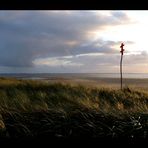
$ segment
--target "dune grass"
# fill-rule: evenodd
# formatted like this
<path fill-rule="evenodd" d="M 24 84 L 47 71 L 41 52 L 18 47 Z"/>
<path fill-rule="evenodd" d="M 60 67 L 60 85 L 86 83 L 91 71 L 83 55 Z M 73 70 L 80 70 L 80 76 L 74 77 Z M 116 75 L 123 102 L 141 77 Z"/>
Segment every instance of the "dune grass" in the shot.
<path fill-rule="evenodd" d="M 0 137 L 8 138 L 31 137 L 41 136 L 54 137 L 62 137 L 66 138 L 73 137 L 87 137 L 98 138 L 103 137 L 118 138 L 122 137 L 131 138 L 136 137 L 147 138 L 148 126 L 148 92 L 144 90 L 138 90 L 130 88 L 124 88 L 123 91 L 115 89 L 90 87 L 79 85 L 74 85 L 58 83 L 51 84 L 44 82 L 40 81 L 26 80 L 21 80 L 1 78 L 0 81 L 0 129 L 1 127 Z"/>

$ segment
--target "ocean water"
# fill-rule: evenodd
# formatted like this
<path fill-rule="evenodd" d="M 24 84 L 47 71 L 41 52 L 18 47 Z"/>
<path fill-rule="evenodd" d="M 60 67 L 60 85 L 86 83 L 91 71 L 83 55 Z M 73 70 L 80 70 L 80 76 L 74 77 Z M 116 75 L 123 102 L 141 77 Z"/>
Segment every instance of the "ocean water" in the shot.
<path fill-rule="evenodd" d="M 87 78 L 85 79 L 94 78 L 120 78 L 120 73 L 39 73 L 37 74 L 33 73 L 35 74 L 29 73 L 18 73 L 16 74 L 12 73 L 14 74 L 9 73 L 6 74 L 2 73 L 4 74 L 0 74 L 0 77 L 8 77 L 20 79 L 38 79 L 36 80 L 45 79 L 56 79 L 57 77 L 60 78 Z M 123 76 L 123 78 L 128 78 L 135 79 L 133 78 L 141 79 L 148 78 L 148 74 L 144 73 L 124 73 Z"/>

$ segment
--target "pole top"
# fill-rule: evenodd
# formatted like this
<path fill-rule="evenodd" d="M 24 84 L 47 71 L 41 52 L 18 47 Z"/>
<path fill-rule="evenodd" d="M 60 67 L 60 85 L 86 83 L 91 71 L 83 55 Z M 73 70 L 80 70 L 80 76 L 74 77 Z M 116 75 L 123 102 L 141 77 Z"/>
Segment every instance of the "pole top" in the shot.
<path fill-rule="evenodd" d="M 121 51 L 120 51 L 123 56 L 123 52 L 126 50 L 123 49 L 124 43 L 121 43 L 120 47 L 121 49 Z"/>
<path fill-rule="evenodd" d="M 123 48 L 124 44 L 125 43 L 121 43 L 120 49 L 121 48 Z"/>

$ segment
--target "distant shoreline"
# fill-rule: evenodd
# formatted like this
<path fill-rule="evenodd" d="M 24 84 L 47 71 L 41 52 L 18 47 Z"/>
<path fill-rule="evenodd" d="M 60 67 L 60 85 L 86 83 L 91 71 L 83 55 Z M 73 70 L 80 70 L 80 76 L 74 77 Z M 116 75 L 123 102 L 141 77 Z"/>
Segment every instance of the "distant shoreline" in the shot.
<path fill-rule="evenodd" d="M 51 83 L 56 83 L 60 82 L 61 83 L 65 83 L 74 85 L 77 84 L 94 87 L 100 87 L 115 88 L 119 89 L 120 87 L 120 79 L 119 74 L 105 74 L 98 74 L 94 73 L 90 74 L 84 73 L 86 74 L 67 74 L 51 74 L 48 73 L 44 74 L 6 74 L 8 75 L 2 74 L 4 75 L 0 74 L 1 79 L 2 78 L 15 78 L 21 80 L 33 80 L 46 82 Z M 146 74 L 143 75 L 146 77 L 142 77 L 142 74 L 136 74 L 137 78 L 131 77 L 131 76 L 135 74 L 129 74 L 130 77 L 129 78 L 125 77 L 125 74 L 123 74 L 123 87 L 131 87 L 140 89 L 140 88 L 148 90 L 148 75 Z M 116 76 L 118 75 L 118 77 Z"/>
<path fill-rule="evenodd" d="M 77 85 L 83 85 L 87 86 L 100 87 L 115 88 L 119 89 L 120 87 L 120 78 L 73 78 L 59 77 L 56 77 L 52 78 L 43 79 L 40 81 L 44 81 L 50 83 L 61 83 Z M 148 90 L 148 78 L 123 78 L 123 87 L 129 87 L 141 89 L 145 89 Z"/>
<path fill-rule="evenodd" d="M 48 79 L 57 77 L 72 78 L 86 78 L 88 79 L 93 78 L 97 79 L 95 78 L 120 78 L 120 73 L 0 73 L 0 77 L 4 77 L 9 78 L 9 77 L 14 78 L 31 79 L 45 79 L 49 78 Z M 138 79 L 148 79 L 148 74 L 146 73 L 123 73 L 123 78 Z"/>

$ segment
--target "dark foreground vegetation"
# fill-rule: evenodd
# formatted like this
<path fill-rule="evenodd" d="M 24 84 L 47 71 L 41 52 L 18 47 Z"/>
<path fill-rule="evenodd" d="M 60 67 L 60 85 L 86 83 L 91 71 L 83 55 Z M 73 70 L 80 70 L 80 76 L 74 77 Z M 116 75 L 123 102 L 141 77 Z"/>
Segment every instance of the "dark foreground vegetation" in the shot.
<path fill-rule="evenodd" d="M 43 138 L 51 140 L 52 138 L 63 139 L 125 139 L 148 139 L 148 92 L 129 88 L 124 88 L 123 91 L 119 90 L 100 88 L 91 88 L 86 86 L 65 84 L 58 83 L 50 84 L 47 82 L 24 80 L 9 79 L 1 78 L 0 81 L 0 139 L 22 139 Z"/>

